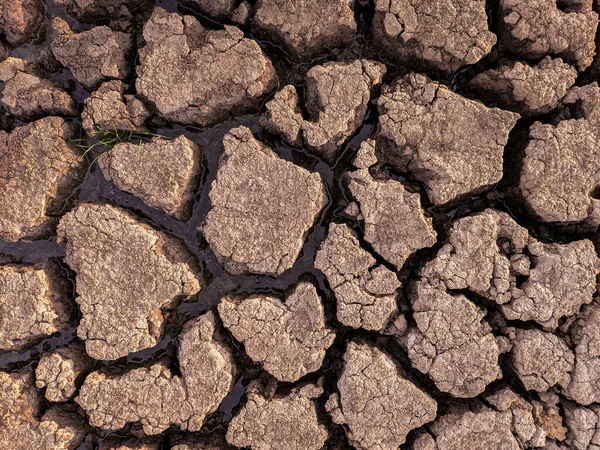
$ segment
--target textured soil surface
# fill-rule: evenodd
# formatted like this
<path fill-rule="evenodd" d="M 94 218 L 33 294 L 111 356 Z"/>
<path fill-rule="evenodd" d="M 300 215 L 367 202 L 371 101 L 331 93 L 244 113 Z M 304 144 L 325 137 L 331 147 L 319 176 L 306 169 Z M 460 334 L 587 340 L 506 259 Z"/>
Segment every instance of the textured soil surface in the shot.
<path fill-rule="evenodd" d="M 600 63 L 599 3 L 589 0 L 0 0 L 0 450 L 600 450 Z"/>

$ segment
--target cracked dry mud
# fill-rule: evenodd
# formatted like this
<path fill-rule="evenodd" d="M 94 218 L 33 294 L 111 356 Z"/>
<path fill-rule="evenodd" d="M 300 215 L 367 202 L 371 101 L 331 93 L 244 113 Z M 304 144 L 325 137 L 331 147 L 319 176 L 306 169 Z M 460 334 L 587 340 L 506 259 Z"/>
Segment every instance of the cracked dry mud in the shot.
<path fill-rule="evenodd" d="M 599 2 L 587 0 L 0 0 L 0 450 L 600 450 L 600 63 Z"/>

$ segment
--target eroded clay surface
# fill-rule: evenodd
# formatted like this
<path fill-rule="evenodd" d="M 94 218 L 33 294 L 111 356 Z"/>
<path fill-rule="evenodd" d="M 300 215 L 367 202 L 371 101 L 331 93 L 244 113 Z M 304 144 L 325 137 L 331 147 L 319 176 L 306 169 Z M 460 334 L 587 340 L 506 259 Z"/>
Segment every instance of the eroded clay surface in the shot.
<path fill-rule="evenodd" d="M 177 240 L 152 228 L 122 209 L 104 203 L 82 204 L 62 218 L 58 230 L 59 238 L 67 243 L 67 254 L 65 261 L 76 272 L 77 300 L 82 316 L 78 329 L 78 336 L 85 341 L 87 353 L 95 359 L 112 360 L 155 345 L 163 334 L 164 312 L 175 305 L 177 301 L 195 294 L 201 289 L 201 279 L 197 263 L 187 249 Z"/>
<path fill-rule="evenodd" d="M 218 173 L 212 184 L 210 194 L 211 208 L 202 227 L 204 235 L 215 255 L 231 274 L 257 273 L 277 276 L 291 267 L 299 255 L 307 235 L 327 201 L 324 184 L 319 174 L 311 172 L 277 156 L 274 151 L 256 139 L 248 128 L 240 127 L 231 130 L 224 138 Z M 282 185 L 278 180 L 287 180 Z"/>

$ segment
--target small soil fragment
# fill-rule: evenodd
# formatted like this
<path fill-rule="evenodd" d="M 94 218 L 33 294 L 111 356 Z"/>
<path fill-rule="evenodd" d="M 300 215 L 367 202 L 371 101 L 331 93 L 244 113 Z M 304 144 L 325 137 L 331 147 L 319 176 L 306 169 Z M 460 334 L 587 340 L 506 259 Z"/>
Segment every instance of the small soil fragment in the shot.
<path fill-rule="evenodd" d="M 38 265 L 0 265 L 0 350 L 20 350 L 40 339 L 70 328 L 73 310 L 70 300 L 71 285 L 64 277 L 63 271 L 55 262 L 49 261 Z"/>
<path fill-rule="evenodd" d="M 44 19 L 44 7 L 41 0 L 0 0 L 0 31 L 8 43 L 14 46 L 18 46 L 32 40 L 37 37 Z"/>
<path fill-rule="evenodd" d="M 74 450 L 79 447 L 88 431 L 86 425 L 76 413 L 69 412 L 58 407 L 52 407 L 39 419 L 41 412 L 41 400 L 38 393 L 33 384 L 33 373 L 29 371 L 11 374 L 4 372 L 0 372 L 0 435 L 0 448 L 14 450 Z"/>
<path fill-rule="evenodd" d="M 198 264 L 193 256 L 178 240 L 152 228 L 125 211 L 107 204 L 82 204 L 63 217 L 58 228 L 59 241 L 67 241 L 66 262 L 76 273 L 77 299 L 82 315 L 78 330 L 78 336 L 85 341 L 87 353 L 95 359 L 112 360 L 155 345 L 162 336 L 164 323 L 163 310 L 172 308 L 178 300 L 196 294 L 201 286 Z"/>
<path fill-rule="evenodd" d="M 188 220 L 191 214 L 195 193 L 198 186 L 201 170 L 202 153 L 199 146 L 184 136 L 180 136 L 173 140 L 168 140 L 155 136 L 150 142 L 138 143 L 131 142 L 118 144 L 98 158 L 98 164 L 107 180 L 112 181 L 119 189 L 128 192 L 140 198 L 151 207 L 161 210 L 179 220 Z"/>
<path fill-rule="evenodd" d="M 93 361 L 86 355 L 84 346 L 76 343 L 69 346 L 60 348 L 52 352 L 44 353 L 35 371 L 36 377 L 36 388 L 41 389 L 46 388 L 45 395 L 46 399 L 53 402 L 64 402 L 70 399 L 77 391 L 77 383 L 79 376 L 92 367 Z"/>
<path fill-rule="evenodd" d="M 77 116 L 77 105 L 74 99 L 62 89 L 54 85 L 51 81 L 40 78 L 27 61 L 17 58 L 10 57 L 0 63 L 0 81 L 4 83 L 1 102 L 7 109 L 10 114 L 21 120 L 29 121 L 49 115 L 68 116 Z"/>
<path fill-rule="evenodd" d="M 511 366 L 527 390 L 546 391 L 556 385 L 566 388 L 570 381 L 570 373 L 573 369 L 574 359 L 573 353 L 561 339 L 553 334 L 535 329 L 516 329 L 516 336 L 511 353 Z"/>
<path fill-rule="evenodd" d="M 402 64 L 410 64 L 422 69 L 431 69 L 448 75 L 465 65 L 475 63 L 488 54 L 496 42 L 496 37 L 488 28 L 485 0 L 473 0 L 465 2 L 449 0 L 375 0 L 375 13 L 372 25 L 372 39 L 376 47 L 388 57 Z"/>
<path fill-rule="evenodd" d="M 561 99 L 566 95 L 567 91 L 576 81 L 577 71 L 571 66 L 565 63 L 559 58 L 554 59 L 548 56 L 536 65 L 531 66 L 524 62 L 518 61 L 504 61 L 496 67 L 483 72 L 474 77 L 468 84 L 470 88 L 492 99 L 497 106 L 515 111 L 526 117 L 547 114 L 559 106 Z"/>
<path fill-rule="evenodd" d="M 178 355 L 181 377 L 172 375 L 170 370 L 161 362 L 146 368 L 137 368 L 119 376 L 108 376 L 96 371 L 87 377 L 76 400 L 89 416 L 90 424 L 108 430 L 118 430 L 132 422 L 141 422 L 145 434 L 150 435 L 162 433 L 171 425 L 179 425 L 182 430 L 197 431 L 202 427 L 205 417 L 215 411 L 223 399 L 233 387 L 236 374 L 235 362 L 213 312 L 209 312 L 186 323 L 180 336 L 180 344 Z"/>
<path fill-rule="evenodd" d="M 324 273 L 331 288 L 335 294 L 337 302 L 337 319 L 343 324 L 350 327 L 379 331 L 383 330 L 397 311 L 397 290 L 401 285 L 395 273 L 383 266 L 377 265 L 374 257 L 361 247 L 356 234 L 348 225 L 332 223 L 329 227 L 328 235 L 321 245 L 315 260 L 315 267 Z"/>
<path fill-rule="evenodd" d="M 176 13 L 171 14 L 157 7 L 144 27 L 143 35 L 147 45 L 139 51 L 140 63 L 136 85 L 139 94 L 154 104 L 160 114 L 168 120 L 186 124 L 208 126 L 228 119 L 230 115 L 247 113 L 259 109 L 264 95 L 276 89 L 277 77 L 274 68 L 255 41 L 244 38 L 243 32 L 236 27 L 226 25 L 224 30 L 207 30 L 192 16 L 182 16 Z"/>
<path fill-rule="evenodd" d="M 220 318 L 236 339 L 243 343 L 246 352 L 254 361 L 262 363 L 265 370 L 281 381 L 291 382 L 296 381 L 308 373 L 314 372 L 320 368 L 326 351 L 333 343 L 336 334 L 326 327 L 322 302 L 314 286 L 307 282 L 301 282 L 286 298 L 284 303 L 276 296 L 253 296 L 240 300 L 230 297 L 224 297 L 218 307 Z"/>
<path fill-rule="evenodd" d="M 123 80 L 131 75 L 133 67 L 132 58 L 135 48 L 132 36 L 122 32 L 112 30 L 106 26 L 98 26 L 79 33 L 74 33 L 66 22 L 57 16 L 52 22 L 52 26 L 55 36 L 52 42 L 51 49 L 54 56 L 61 64 L 71 71 L 74 78 L 87 90 L 92 90 L 103 81 L 113 79 Z"/>
<path fill-rule="evenodd" d="M 94 92 L 86 100 L 84 109 L 82 113 L 82 118 L 83 126 L 87 133 L 92 135 L 98 132 L 98 127 L 109 130 L 128 131 L 136 131 L 143 130 L 145 121 L 150 117 L 150 113 L 141 101 L 132 95 L 124 95 L 126 85 L 117 80 L 113 80 L 102 83 L 98 90 Z"/>
<path fill-rule="evenodd" d="M 524 321 L 535 320 L 547 329 L 557 328 L 560 318 L 577 313 L 582 305 L 590 303 L 596 291 L 596 277 L 600 268 L 599 261 L 592 242 L 588 240 L 573 241 L 568 244 L 543 244 L 539 242 L 532 242 L 528 244 L 527 249 L 531 255 L 531 269 L 527 280 L 517 289 L 513 291 L 510 303 L 502 306 L 503 313 L 510 320 L 519 320 Z"/>
<path fill-rule="evenodd" d="M 581 407 L 565 402 L 564 407 L 565 422 L 568 429 L 568 434 L 564 444 L 569 445 L 568 449 L 577 450 L 594 450 L 600 447 L 600 408 L 594 405 L 589 408 Z"/>
<path fill-rule="evenodd" d="M 344 357 L 344 369 L 337 385 L 339 392 L 331 395 L 326 406 L 334 422 L 345 425 L 350 443 L 357 449 L 397 450 L 399 446 L 405 442 L 407 434 L 412 430 L 434 420 L 438 406 L 433 399 L 401 374 L 393 359 L 385 353 L 373 346 L 352 341 L 349 344 Z"/>
<path fill-rule="evenodd" d="M 600 402 L 600 306 L 597 302 L 585 307 L 573 325 L 570 332 L 575 348 L 575 364 L 574 369 L 571 375 L 571 382 L 565 392 L 567 396 L 582 405 L 588 405 L 596 402 Z"/>
<path fill-rule="evenodd" d="M 598 14 L 592 11 L 592 2 L 575 0 L 558 1 L 550 0 L 499 0 L 499 33 L 501 46 L 508 51 L 521 57 L 531 59 L 538 59 L 548 55 L 561 57 L 564 61 L 576 66 L 579 71 L 583 71 L 592 63 L 595 52 L 595 36 L 598 23 Z"/>
<path fill-rule="evenodd" d="M 588 240 L 575 241 L 568 244 L 544 244 L 534 239 L 507 214 L 488 209 L 481 213 L 460 219 L 454 223 L 449 233 L 448 241 L 440 250 L 435 260 L 427 266 L 425 276 L 434 284 L 440 283 L 448 289 L 458 290 L 467 289 L 500 305 L 507 319 L 524 321 L 535 320 L 547 329 L 557 328 L 559 319 L 577 313 L 581 305 L 590 303 L 596 290 L 596 276 L 600 269 L 599 261 L 592 242 Z M 526 278 L 517 284 L 517 276 Z"/>
<path fill-rule="evenodd" d="M 595 230 L 600 223 L 600 201 L 595 198 L 594 190 L 600 183 L 600 124 L 598 117 L 600 110 L 600 90 L 595 82 L 586 86 L 572 88 L 563 101 L 565 108 L 563 114 L 567 118 L 554 125 L 550 124 L 534 123 L 530 129 L 530 140 L 525 151 L 519 185 L 525 204 L 539 219 L 546 222 L 581 223 L 591 230 Z"/>
<path fill-rule="evenodd" d="M 26 125 L 15 128 L 10 134 L 0 130 L 0 238 L 10 241 L 16 241 L 24 239 L 39 239 L 47 237 L 52 233 L 58 217 L 64 211 L 75 190 L 85 175 L 86 165 L 79 151 L 68 143 L 74 133 L 71 126 L 58 117 L 47 117 Z"/>
<path fill-rule="evenodd" d="M 413 366 L 430 377 L 441 391 L 447 392 L 456 397 L 469 398 L 481 394 L 489 383 L 503 376 L 498 364 L 499 348 L 489 325 L 483 318 L 486 313 L 462 295 L 448 293 L 442 288 L 434 288 L 426 279 L 415 283 L 410 296 L 416 328 L 410 328 L 401 342 L 406 349 Z M 425 275 L 430 268 L 425 267 L 421 275 Z"/>
<path fill-rule="evenodd" d="M 437 235 L 432 226 L 431 219 L 424 216 L 418 193 L 409 193 L 400 182 L 390 179 L 381 181 L 373 179 L 368 169 L 361 169 L 348 174 L 349 188 L 360 212 L 358 218 L 364 225 L 364 238 L 380 256 L 400 270 L 407 258 L 419 249 L 430 247 L 435 244 Z"/>
<path fill-rule="evenodd" d="M 309 117 L 306 121 L 298 105 L 299 97 L 296 88 L 292 85 L 285 86 L 282 90 L 276 93 L 273 99 L 266 104 L 266 112 L 260 123 L 271 133 L 282 135 L 286 142 L 294 146 L 305 146 L 331 163 L 341 146 L 363 123 L 373 89 L 380 84 L 386 70 L 383 64 L 367 60 L 357 60 L 351 63 L 330 62 L 311 68 L 306 75 L 305 90 L 305 106 Z"/>
<path fill-rule="evenodd" d="M 493 406 L 496 410 L 501 412 L 508 411 L 512 416 L 512 431 L 514 436 L 523 448 L 536 448 L 545 446 L 546 436 L 546 431 L 536 422 L 535 418 L 534 407 L 520 396 L 507 387 L 501 387 L 484 396 L 486 402 Z"/>
<path fill-rule="evenodd" d="M 267 398 L 256 392 L 250 392 L 246 403 L 230 423 L 226 437 L 228 443 L 237 447 L 255 450 L 269 450 L 279 448 L 289 450 L 318 450 L 322 448 L 328 436 L 327 428 L 319 423 L 316 405 L 314 399 L 322 394 L 323 390 L 314 385 L 306 385 L 293 389 L 289 395 L 282 397 Z"/>
<path fill-rule="evenodd" d="M 357 27 L 354 15 L 354 0 L 259 0 L 256 7 L 256 11 L 252 24 L 252 29 L 256 34 L 277 44 L 281 44 L 292 57 L 297 60 L 308 60 L 341 47 L 347 47 L 353 40 L 357 31 Z"/>
<path fill-rule="evenodd" d="M 378 102 L 379 117 L 377 136 L 377 149 L 380 162 L 387 163 L 400 172 L 410 172 L 413 177 L 424 183 L 430 201 L 437 205 L 445 204 L 467 193 L 476 194 L 498 182 L 503 175 L 503 153 L 509 134 L 519 115 L 495 108 L 488 108 L 479 102 L 467 99 L 453 92 L 446 87 L 422 75 L 410 74 L 384 87 Z"/>
<path fill-rule="evenodd" d="M 250 130 L 244 126 L 230 130 L 223 140 L 223 151 L 220 157 L 218 173 L 211 186 L 210 197 L 212 206 L 202 227 L 204 235 L 216 256 L 229 273 L 236 275 L 255 273 L 277 276 L 291 267 L 299 255 L 307 235 L 327 202 L 325 186 L 319 174 L 313 173 L 280 158 L 269 148 L 254 138 Z"/>

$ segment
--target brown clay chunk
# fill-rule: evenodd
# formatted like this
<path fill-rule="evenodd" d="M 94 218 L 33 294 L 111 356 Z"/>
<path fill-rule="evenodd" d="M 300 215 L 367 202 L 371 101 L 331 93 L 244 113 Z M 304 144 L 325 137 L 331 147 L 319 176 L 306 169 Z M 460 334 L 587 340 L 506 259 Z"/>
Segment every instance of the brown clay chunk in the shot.
<path fill-rule="evenodd" d="M 541 58 L 546 55 L 559 56 L 566 62 L 576 66 L 579 71 L 586 69 L 592 62 L 595 51 L 595 35 L 598 23 L 598 14 L 592 11 L 592 1 L 569 0 L 561 2 L 551 0 L 500 0 L 499 6 L 500 40 L 502 47 L 522 57 L 532 59 Z"/>
<path fill-rule="evenodd" d="M 469 83 L 469 87 L 493 100 L 498 106 L 515 111 L 527 117 L 546 114 L 557 108 L 570 87 L 576 82 L 577 70 L 565 63 L 559 58 L 554 59 L 548 56 L 536 65 L 531 66 L 524 62 L 518 61 L 506 61 L 496 67 L 483 72 L 474 77 Z"/>
<path fill-rule="evenodd" d="M 46 262 L 38 265 L 0 265 L 0 350 L 20 350 L 40 339 L 65 330 L 71 326 L 72 308 L 70 297 L 71 284 L 64 278 L 64 271 L 54 262 Z"/>
<path fill-rule="evenodd" d="M 173 307 L 177 300 L 196 294 L 200 289 L 200 277 L 195 260 L 179 241 L 150 227 L 123 210 L 107 204 L 82 204 L 62 218 L 58 230 L 59 239 L 67 242 L 65 262 L 76 272 L 77 300 L 82 316 L 78 329 L 78 336 L 85 341 L 87 353 L 95 359 L 112 360 L 155 345 L 163 334 L 163 311 Z"/>
<path fill-rule="evenodd" d="M 260 123 L 271 133 L 282 135 L 287 142 L 295 146 L 304 146 L 331 162 L 344 142 L 358 129 L 363 122 L 372 91 L 380 82 L 386 70 L 383 64 L 367 60 L 357 60 L 351 63 L 330 62 L 311 68 L 306 75 L 305 92 L 305 106 L 309 117 L 305 120 L 298 105 L 299 97 L 296 88 L 292 85 L 285 86 L 282 90 L 276 93 L 273 99 L 266 104 L 266 112 Z"/>
<path fill-rule="evenodd" d="M 384 87 L 378 102 L 379 118 L 377 136 L 377 146 L 380 162 L 389 164 L 398 171 L 407 172 L 424 184 L 430 201 L 437 205 L 442 205 L 468 193 L 478 193 L 501 180 L 503 169 L 503 151 L 508 139 L 508 135 L 518 118 L 517 114 L 495 108 L 488 108 L 479 102 L 467 99 L 453 92 L 446 87 L 421 75 L 410 74 Z"/>
<path fill-rule="evenodd" d="M 490 209 L 472 216 L 463 218 L 455 222 L 450 230 L 448 242 L 440 249 L 436 258 L 428 267 L 426 276 L 433 282 L 441 283 L 448 289 L 467 289 L 501 305 L 501 309 L 507 319 L 524 321 L 535 320 L 547 329 L 555 329 L 560 318 L 577 313 L 581 305 L 590 303 L 596 290 L 596 277 L 600 268 L 597 256 L 592 242 L 588 240 L 575 241 L 568 244 L 544 244 L 530 237 L 527 232 L 506 214 Z M 517 276 L 525 277 L 522 282 L 517 283 Z"/>
<path fill-rule="evenodd" d="M 55 36 L 51 48 L 54 57 L 73 74 L 74 78 L 86 89 L 93 89 L 103 81 L 111 79 L 125 79 L 131 74 L 133 66 L 131 57 L 135 49 L 132 36 L 122 32 L 112 30 L 106 26 L 98 26 L 79 33 L 74 33 L 65 21 L 57 17 L 53 20 L 52 25 Z"/>
<path fill-rule="evenodd" d="M 284 303 L 276 296 L 251 296 L 241 300 L 231 297 L 224 297 L 218 307 L 219 314 L 225 325 L 236 339 L 243 343 L 246 353 L 255 361 L 262 363 L 264 369 L 281 381 L 292 382 L 320 368 L 326 351 L 332 345 L 336 334 L 326 327 L 323 306 L 315 288 L 311 283 L 301 282 L 286 298 Z"/>
<path fill-rule="evenodd" d="M 42 355 L 35 372 L 36 376 L 36 387 L 40 389 L 45 388 L 45 397 L 52 402 L 64 402 L 70 399 L 76 392 L 78 379 L 84 372 L 90 368 L 93 362 L 87 355 L 83 345 L 73 344 Z"/>
<path fill-rule="evenodd" d="M 432 229 L 431 219 L 425 217 L 421 208 L 420 197 L 418 193 L 409 193 L 400 182 L 390 179 L 380 181 L 372 178 L 367 169 L 361 169 L 348 174 L 349 188 L 360 212 L 358 217 L 364 225 L 364 238 L 380 256 L 400 270 L 407 258 L 416 251 L 423 248 L 430 247 L 436 243 L 436 232 Z"/>
<path fill-rule="evenodd" d="M 517 450 L 522 448 L 545 447 L 545 436 L 542 430 L 536 427 L 530 413 L 519 405 L 519 398 L 509 390 L 511 400 L 502 405 L 496 410 L 477 403 L 470 408 L 466 405 L 454 407 L 430 426 L 431 433 L 431 441 L 435 441 L 432 449 L 439 450 L 488 450 L 492 449 Z M 524 419 L 528 419 L 525 423 Z"/>
<path fill-rule="evenodd" d="M 574 369 L 571 375 L 571 382 L 565 392 L 566 395 L 582 405 L 600 402 L 600 305 L 597 303 L 593 303 L 584 308 L 570 330 L 572 339 L 575 346 L 575 364 Z"/>
<path fill-rule="evenodd" d="M 171 425 L 178 425 L 182 430 L 199 431 L 207 415 L 215 411 L 234 385 L 236 372 L 235 362 L 213 312 L 209 312 L 186 323 L 181 333 L 178 355 L 181 377 L 172 375 L 170 370 L 161 362 L 146 368 L 137 368 L 118 376 L 108 376 L 99 372 L 94 372 L 87 377 L 76 400 L 89 416 L 90 424 L 108 430 L 118 430 L 132 422 L 141 422 L 145 434 L 152 435 L 162 433 Z"/>
<path fill-rule="evenodd" d="M 172 442 L 174 445 L 170 450 L 235 450 L 235 447 L 228 445 L 224 437 L 220 433 L 216 435 L 202 436 L 195 436 L 188 438 L 180 438 L 176 437 Z"/>
<path fill-rule="evenodd" d="M 255 41 L 244 38 L 243 32 L 236 27 L 226 25 L 224 30 L 206 30 L 193 16 L 182 16 L 175 13 L 171 14 L 157 7 L 144 27 L 143 35 L 147 45 L 139 51 L 140 63 L 136 85 L 139 94 L 154 104 L 161 115 L 168 120 L 188 124 L 206 126 L 228 119 L 231 114 L 241 114 L 257 110 L 262 103 L 263 95 L 276 88 L 277 77 L 273 66 Z"/>
<path fill-rule="evenodd" d="M 403 376 L 392 358 L 380 350 L 368 344 L 350 342 L 344 357 L 344 368 L 337 384 L 339 393 L 334 393 L 329 399 L 326 406 L 330 413 L 334 422 L 345 426 L 348 439 L 355 449 L 368 449 L 395 450 L 405 442 L 407 434 L 412 430 L 434 420 L 438 404 L 428 395 Z"/>
<path fill-rule="evenodd" d="M 73 133 L 72 127 L 57 117 L 49 117 L 15 128 L 10 134 L 0 130 L 0 237 L 5 240 L 14 241 L 25 239 L 40 239 L 50 235 L 56 223 L 56 216 L 64 212 L 68 201 L 83 178 L 86 170 L 86 164 L 78 150 L 68 143 Z"/>
<path fill-rule="evenodd" d="M 577 313 L 582 305 L 591 302 L 596 291 L 596 278 L 600 267 L 594 246 L 590 240 L 573 241 L 568 244 L 544 244 L 537 242 L 530 243 L 526 248 L 531 255 L 531 269 L 527 280 L 513 292 L 511 302 L 502 306 L 502 311 L 508 319 L 525 321 L 533 319 L 546 328 L 551 329 L 557 327 L 559 319 Z"/>
<path fill-rule="evenodd" d="M 230 130 L 223 140 L 223 151 L 220 157 L 219 169 L 210 191 L 211 208 L 202 228 L 205 237 L 217 257 L 229 273 L 237 275 L 255 273 L 277 276 L 291 267 L 299 255 L 307 235 L 327 201 L 325 186 L 319 174 L 313 173 L 280 158 L 269 148 L 254 138 L 250 130 L 244 126 Z"/>
<path fill-rule="evenodd" d="M 84 109 L 82 113 L 82 120 L 84 129 L 90 134 L 98 133 L 100 127 L 107 130 L 134 131 L 142 130 L 145 120 L 151 115 L 140 100 L 131 95 L 123 95 L 126 87 L 121 81 L 115 80 L 102 83 L 98 90 L 94 92 L 86 100 Z"/>
<path fill-rule="evenodd" d="M 463 295 L 446 292 L 443 288 L 436 288 L 430 285 L 428 281 L 423 280 L 416 283 L 410 296 L 416 328 L 410 328 L 401 343 L 407 348 L 409 358 L 413 366 L 430 377 L 441 391 L 447 392 L 456 397 L 474 397 L 482 393 L 488 384 L 503 376 L 498 363 L 499 349 L 489 325 L 483 318 L 485 313 Z"/>
<path fill-rule="evenodd" d="M 86 425 L 76 413 L 68 412 L 58 407 L 51 407 L 42 416 L 41 399 L 33 384 L 33 373 L 29 371 L 10 373 L 0 371 L 0 426 L 0 448 L 14 450 L 74 450 L 79 447 L 87 433 Z"/>
<path fill-rule="evenodd" d="M 315 261 L 315 267 L 324 273 L 331 288 L 334 292 L 337 302 L 337 318 L 342 324 L 354 328 L 361 328 L 378 331 L 383 330 L 397 310 L 396 296 L 400 283 L 395 273 L 383 266 L 377 265 L 374 257 L 361 247 L 355 232 L 348 225 L 331 223 L 328 234 L 317 253 Z"/>
<path fill-rule="evenodd" d="M 17 58 L 10 57 L 0 63 L 0 81 L 4 83 L 1 101 L 12 115 L 22 120 L 31 120 L 49 115 L 56 115 L 73 116 L 77 115 L 77 106 L 75 101 L 71 96 L 48 80 L 38 77 L 31 66 L 27 61 Z"/>
<path fill-rule="evenodd" d="M 573 370 L 574 358 L 573 353 L 561 339 L 553 334 L 535 329 L 516 329 L 516 336 L 511 353 L 511 366 L 527 390 L 546 391 L 557 384 L 566 389 L 570 381 L 569 373 Z"/>
<path fill-rule="evenodd" d="M 355 37 L 357 27 L 354 16 L 354 0 L 258 0 L 251 29 L 257 34 L 284 46 L 285 50 L 295 59 L 309 59 L 340 47 L 348 46 Z"/>
<path fill-rule="evenodd" d="M 424 68 L 431 69 L 450 74 L 464 65 L 475 63 L 488 54 L 496 41 L 496 37 L 488 28 L 485 0 L 462 1 L 458 0 L 375 0 L 375 14 L 372 25 L 372 37 L 375 45 L 388 57 L 398 62 Z"/>
<path fill-rule="evenodd" d="M 569 445 L 568 449 L 577 450 L 594 450 L 600 446 L 600 409 L 597 405 L 593 405 L 588 408 L 581 407 L 565 401 L 564 407 L 565 423 L 568 429 L 568 434 L 565 443 Z"/>
<path fill-rule="evenodd" d="M 155 136 L 150 142 L 140 143 L 131 142 L 118 144 L 98 158 L 98 164 L 107 180 L 112 181 L 119 189 L 131 193 L 140 198 L 151 207 L 159 209 L 179 220 L 187 220 L 191 214 L 195 194 L 199 181 L 201 169 L 201 150 L 199 146 L 183 136 L 173 140 L 168 140 Z"/>
<path fill-rule="evenodd" d="M 583 223 L 593 229 L 597 228 L 600 223 L 599 200 L 593 197 L 593 191 L 600 182 L 600 124 L 598 120 L 600 90 L 595 82 L 586 86 L 573 88 L 563 100 L 565 107 L 565 114 L 569 114 L 568 106 L 573 106 L 578 110 L 575 117 L 560 121 L 557 125 L 534 123 L 530 129 L 530 141 L 526 147 L 519 184 L 520 190 L 526 205 L 540 220 L 548 222 Z"/>
<path fill-rule="evenodd" d="M 37 37 L 44 19 L 44 7 L 41 0 L 0 0 L 0 33 L 5 36 L 7 42 L 14 46 L 19 46 Z"/>
<path fill-rule="evenodd" d="M 282 397 L 267 398 L 257 392 L 250 392 L 246 403 L 236 416 L 230 422 L 226 437 L 228 443 L 237 447 L 255 450 L 267 450 L 283 448 L 291 450 L 320 450 L 328 437 L 328 433 L 325 426 L 319 423 L 316 405 L 314 399 L 322 394 L 323 390 L 313 385 L 307 385 L 293 389 L 289 395 Z"/>

